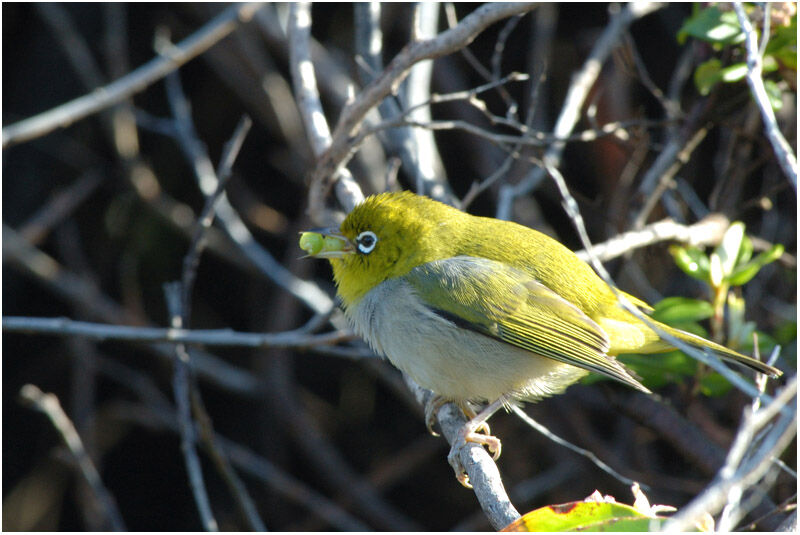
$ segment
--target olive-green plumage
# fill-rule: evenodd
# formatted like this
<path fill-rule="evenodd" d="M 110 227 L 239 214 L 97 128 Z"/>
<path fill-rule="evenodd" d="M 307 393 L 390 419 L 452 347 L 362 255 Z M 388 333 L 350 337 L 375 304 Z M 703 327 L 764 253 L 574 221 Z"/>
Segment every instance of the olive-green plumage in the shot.
<path fill-rule="evenodd" d="M 372 195 L 350 213 L 339 228 L 324 234 L 346 240 L 335 245 L 310 245 L 312 235 L 304 235 L 300 244 L 313 256 L 329 258 L 346 314 L 356 329 L 374 347 L 421 384 L 447 398 L 457 400 L 493 399 L 503 394 L 522 399 L 534 399 L 561 391 L 588 371 L 601 373 L 647 392 L 613 357 L 621 353 L 653 353 L 671 349 L 652 329 L 620 306 L 614 293 L 589 266 L 556 240 L 516 223 L 473 216 L 436 201 L 407 192 Z M 660 328 L 694 347 L 710 349 L 722 357 L 774 376 L 781 373 L 776 369 L 717 344 L 659 323 Z M 645 302 L 626 294 L 631 302 L 645 311 L 652 310 Z"/>

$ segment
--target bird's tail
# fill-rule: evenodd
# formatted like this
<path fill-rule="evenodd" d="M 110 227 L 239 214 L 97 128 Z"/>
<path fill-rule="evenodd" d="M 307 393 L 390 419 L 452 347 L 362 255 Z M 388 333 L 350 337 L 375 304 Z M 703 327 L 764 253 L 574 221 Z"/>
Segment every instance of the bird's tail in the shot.
<path fill-rule="evenodd" d="M 715 353 L 722 359 L 740 364 L 748 367 L 756 371 L 769 375 L 774 378 L 779 377 L 784 372 L 774 367 L 766 364 L 760 361 L 742 354 L 731 349 L 696 335 L 675 328 L 659 322 L 654 322 L 662 329 L 673 336 L 694 347 L 700 349 L 708 348 Z"/>

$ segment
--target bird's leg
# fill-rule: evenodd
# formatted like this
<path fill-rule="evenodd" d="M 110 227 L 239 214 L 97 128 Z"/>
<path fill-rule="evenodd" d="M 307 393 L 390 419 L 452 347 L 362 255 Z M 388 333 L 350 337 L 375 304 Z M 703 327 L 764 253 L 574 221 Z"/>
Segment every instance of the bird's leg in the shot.
<path fill-rule="evenodd" d="M 434 395 L 428 402 L 425 407 L 425 420 L 426 426 L 430 434 L 434 436 L 440 436 L 434 429 L 439 409 L 445 404 L 449 402 L 450 400 L 438 395 Z"/>
<path fill-rule="evenodd" d="M 426 426 L 430 434 L 434 436 L 439 436 L 439 433 L 434 430 L 439 409 L 445 404 L 453 401 L 438 395 L 434 395 L 425 406 L 425 420 Z M 455 401 L 454 403 L 459 407 L 467 419 L 471 420 L 479 416 L 467 401 Z M 473 431 L 477 433 L 482 433 L 486 435 L 491 435 L 489 425 L 484 421 Z"/>
<path fill-rule="evenodd" d="M 487 446 L 495 461 L 499 458 L 501 451 L 501 441 L 497 438 L 488 434 L 488 426 L 485 422 L 507 402 L 506 396 L 501 396 L 476 415 L 470 408 L 470 412 L 474 415 L 469 421 L 460 428 L 448 455 L 448 461 L 454 469 L 457 479 L 464 487 L 471 488 L 468 477 L 460 460 L 459 451 L 469 442 Z M 485 430 L 486 434 L 479 433 L 478 430 Z"/>

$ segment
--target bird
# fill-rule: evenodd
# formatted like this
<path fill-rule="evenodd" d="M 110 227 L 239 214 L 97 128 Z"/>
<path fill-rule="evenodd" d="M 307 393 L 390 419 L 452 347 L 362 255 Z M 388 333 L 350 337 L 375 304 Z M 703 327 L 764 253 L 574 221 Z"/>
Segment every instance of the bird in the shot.
<path fill-rule="evenodd" d="M 299 245 L 310 257 L 328 259 L 344 313 L 355 332 L 375 350 L 421 386 L 435 392 L 436 400 L 425 409 L 429 430 L 432 416 L 443 402 L 455 402 L 470 420 L 463 426 L 448 456 L 460 483 L 470 485 L 457 457 L 457 450 L 467 441 L 487 446 L 497 459 L 501 441 L 490 435 L 485 421 L 504 404 L 534 401 L 560 393 L 592 371 L 646 393 L 652 393 L 615 356 L 628 353 L 657 353 L 674 349 L 652 327 L 621 306 L 616 294 L 594 270 L 564 245 L 545 234 L 513 222 L 471 215 L 451 206 L 408 191 L 374 194 L 355 207 L 338 227 L 311 230 L 301 234 Z M 694 348 L 709 350 L 720 357 L 777 378 L 781 370 L 696 335 L 650 320 L 653 325 Z M 626 299 L 645 314 L 653 310 L 646 302 L 619 290 Z M 486 402 L 490 405 L 477 415 L 471 405 Z"/>

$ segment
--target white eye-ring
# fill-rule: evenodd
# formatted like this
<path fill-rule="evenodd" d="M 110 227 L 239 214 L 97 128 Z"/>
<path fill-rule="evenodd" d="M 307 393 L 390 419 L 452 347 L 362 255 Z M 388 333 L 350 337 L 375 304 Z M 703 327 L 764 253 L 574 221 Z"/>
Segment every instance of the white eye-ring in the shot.
<path fill-rule="evenodd" d="M 356 239 L 357 248 L 360 252 L 364 254 L 368 254 L 372 252 L 376 245 L 378 241 L 378 239 L 374 232 L 370 231 L 364 231 L 359 234 Z"/>

